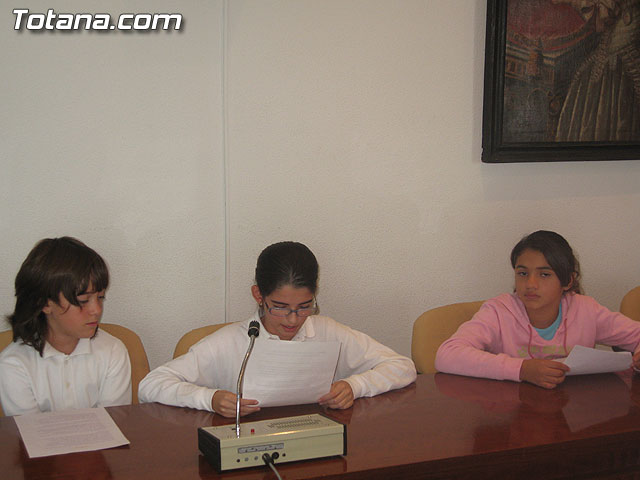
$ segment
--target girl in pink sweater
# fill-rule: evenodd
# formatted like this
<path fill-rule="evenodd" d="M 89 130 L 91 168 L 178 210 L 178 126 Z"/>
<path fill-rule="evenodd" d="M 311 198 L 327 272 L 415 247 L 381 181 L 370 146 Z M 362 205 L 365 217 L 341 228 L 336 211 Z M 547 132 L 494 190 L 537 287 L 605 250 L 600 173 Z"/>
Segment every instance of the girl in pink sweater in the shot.
<path fill-rule="evenodd" d="M 547 388 L 553 388 L 563 381 L 570 368 L 555 359 L 567 356 L 575 344 L 593 348 L 596 344 L 618 346 L 633 353 L 633 366 L 640 369 L 640 324 L 617 312 L 612 312 L 589 297 L 581 295 L 579 265 L 569 244 L 561 235 L 550 231 L 537 231 L 523 238 L 511 251 L 511 263 L 515 273 L 515 293 L 501 295 L 485 302 L 471 320 L 462 324 L 454 335 L 439 347 L 434 367 L 441 372 L 502 380 L 525 381 Z"/>

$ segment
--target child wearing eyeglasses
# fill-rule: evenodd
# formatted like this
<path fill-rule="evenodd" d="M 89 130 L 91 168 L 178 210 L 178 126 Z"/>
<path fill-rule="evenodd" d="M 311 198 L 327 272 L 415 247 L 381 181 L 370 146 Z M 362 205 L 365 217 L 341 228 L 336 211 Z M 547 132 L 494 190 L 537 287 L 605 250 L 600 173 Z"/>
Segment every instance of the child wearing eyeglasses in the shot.
<path fill-rule="evenodd" d="M 336 409 L 350 408 L 356 398 L 375 395 L 405 386 L 416 380 L 416 370 L 412 361 L 377 342 L 367 335 L 340 324 L 330 318 L 318 315 L 319 309 L 315 298 L 318 276 L 318 264 L 314 255 L 305 245 L 294 242 L 280 242 L 272 245 L 263 250 L 258 259 L 251 293 L 259 308 L 251 319 L 227 325 L 192 346 L 189 352 L 150 372 L 139 385 L 139 396 L 142 401 L 189 407 L 216 412 L 225 417 L 234 417 L 236 413 L 236 387 L 243 356 L 249 344 L 247 333 L 250 321 L 257 320 L 263 325 L 258 341 L 270 341 L 341 342 L 341 348 L 333 383 L 329 391 L 317 401 L 322 405 Z M 244 415 L 259 411 L 257 399 L 241 399 L 240 415 Z"/>
<path fill-rule="evenodd" d="M 590 297 L 581 295 L 579 264 L 568 242 L 559 234 L 549 231 L 537 231 L 523 238 L 512 250 L 510 259 L 515 275 L 515 293 L 501 295 L 485 302 L 471 320 L 461 325 L 455 334 L 441 345 L 436 353 L 435 368 L 441 372 L 502 380 L 525 381 L 550 389 L 564 381 L 569 367 L 556 359 L 567 356 L 575 345 L 593 348 L 597 344 L 616 346 L 633 353 L 633 367 L 640 368 L 640 324 L 619 313 L 610 311 Z"/>
<path fill-rule="evenodd" d="M 0 401 L 5 414 L 9 416 L 70 409 L 131 404 L 131 368 L 127 349 L 121 341 L 98 328 L 102 314 L 105 294 L 109 281 L 107 265 L 99 254 L 78 240 L 70 237 L 42 239 L 31 251 L 23 263 L 15 279 L 16 306 L 14 312 L 7 317 L 12 328 L 13 342 L 0 353 Z"/>

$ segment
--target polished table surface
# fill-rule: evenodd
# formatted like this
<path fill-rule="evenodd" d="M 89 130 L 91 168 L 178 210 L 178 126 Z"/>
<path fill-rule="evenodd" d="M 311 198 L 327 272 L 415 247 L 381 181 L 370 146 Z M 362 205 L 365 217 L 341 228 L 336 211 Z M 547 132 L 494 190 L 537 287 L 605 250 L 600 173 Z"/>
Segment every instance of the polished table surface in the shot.
<path fill-rule="evenodd" d="M 346 456 L 283 464 L 277 466 L 283 479 L 320 478 L 374 479 L 379 478 L 467 478 L 471 479 L 490 478 L 640 478 L 640 376 L 626 373 L 569 377 L 555 390 L 547 390 L 528 384 L 495 381 L 442 374 L 419 375 L 416 384 L 372 398 L 358 399 L 352 408 L 342 411 L 325 410 L 317 405 L 267 408 L 243 420 L 250 421 L 321 412 L 347 425 L 348 451 Z M 0 418 L 0 479 L 140 479 L 144 478 L 184 480 L 202 478 L 274 479 L 275 475 L 265 466 L 218 474 L 197 450 L 197 427 L 233 423 L 234 419 L 224 419 L 212 413 L 154 404 L 106 408 L 131 444 L 126 447 L 32 459 L 27 456 L 14 421 L 11 417 Z"/>

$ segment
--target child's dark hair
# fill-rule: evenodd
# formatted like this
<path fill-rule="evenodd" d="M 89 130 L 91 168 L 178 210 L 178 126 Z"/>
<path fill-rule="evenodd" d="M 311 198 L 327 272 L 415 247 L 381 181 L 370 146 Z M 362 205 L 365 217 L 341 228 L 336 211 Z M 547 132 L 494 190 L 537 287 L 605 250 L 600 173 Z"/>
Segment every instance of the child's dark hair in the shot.
<path fill-rule="evenodd" d="M 526 250 L 529 249 L 542 253 L 563 287 L 571 285 L 569 290 L 578 294 L 582 293 L 580 282 L 580 267 L 571 247 L 567 241 L 560 235 L 551 231 L 540 230 L 523 237 L 513 249 L 510 256 L 512 268 L 515 268 L 518 257 Z"/>
<path fill-rule="evenodd" d="M 288 285 L 297 288 L 308 288 L 312 294 L 316 294 L 319 267 L 316 258 L 309 248 L 300 243 L 289 241 L 272 244 L 264 249 L 259 256 L 255 272 L 255 281 L 263 297 L 269 295 L 278 288 Z"/>
<path fill-rule="evenodd" d="M 96 292 L 108 288 L 109 276 L 107 265 L 100 255 L 80 241 L 71 237 L 60 238 L 44 239 L 36 244 L 23 263 L 15 279 L 16 306 L 13 314 L 6 316 L 13 330 L 13 340 L 21 339 L 24 343 L 33 347 L 42 355 L 48 330 L 46 315 L 42 310 L 50 299 L 59 305 L 61 293 L 72 305 L 80 306 L 77 296 L 87 291 L 90 284 Z"/>

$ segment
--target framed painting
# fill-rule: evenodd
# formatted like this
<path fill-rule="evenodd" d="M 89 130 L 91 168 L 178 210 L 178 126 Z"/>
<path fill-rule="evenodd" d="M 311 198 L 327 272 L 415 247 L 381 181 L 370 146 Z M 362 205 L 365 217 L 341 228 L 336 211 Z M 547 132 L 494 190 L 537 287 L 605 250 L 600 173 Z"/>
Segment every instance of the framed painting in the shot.
<path fill-rule="evenodd" d="M 640 0 L 488 0 L 487 9 L 482 147 L 482 161 L 488 163 L 640 159 Z"/>

